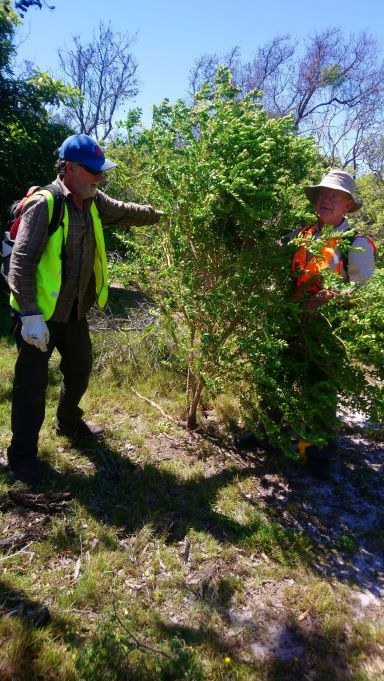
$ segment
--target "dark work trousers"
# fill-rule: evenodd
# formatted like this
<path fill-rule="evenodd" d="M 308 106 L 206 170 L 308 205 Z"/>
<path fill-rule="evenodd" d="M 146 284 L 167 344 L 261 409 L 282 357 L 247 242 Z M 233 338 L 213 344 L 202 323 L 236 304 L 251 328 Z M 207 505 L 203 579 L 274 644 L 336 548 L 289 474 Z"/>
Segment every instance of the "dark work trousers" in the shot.
<path fill-rule="evenodd" d="M 18 355 L 16 363 L 12 396 L 12 412 L 11 416 L 12 438 L 8 453 L 8 458 L 33 458 L 37 456 L 39 432 L 45 417 L 45 400 L 48 381 L 48 363 L 54 349 L 57 349 L 61 357 L 60 367 L 63 377 L 57 411 L 57 424 L 69 431 L 76 428 L 83 414 L 78 405 L 87 388 L 92 366 L 92 349 L 87 320 L 71 318 L 67 323 L 47 322 L 50 338 L 47 352 L 43 352 L 22 340 L 20 317 L 16 314 L 15 319 L 14 334 L 18 349 Z"/>

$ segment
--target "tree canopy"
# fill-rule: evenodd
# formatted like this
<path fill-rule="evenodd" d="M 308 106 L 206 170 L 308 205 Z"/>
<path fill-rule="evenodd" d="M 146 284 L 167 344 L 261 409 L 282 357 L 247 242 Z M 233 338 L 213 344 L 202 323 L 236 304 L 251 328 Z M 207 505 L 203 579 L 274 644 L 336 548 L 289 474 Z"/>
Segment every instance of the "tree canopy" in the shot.
<path fill-rule="evenodd" d="M 322 172 L 316 146 L 310 137 L 297 135 L 292 116 L 270 117 L 257 90 L 240 97 L 240 89 L 232 84 L 229 70 L 219 67 L 213 80 L 206 81 L 189 106 L 181 100 L 171 106 L 167 100 L 155 108 L 152 129 L 140 131 L 136 115 L 127 121 L 130 145 L 117 144 L 109 149 L 119 161 L 120 175 L 111 179 L 113 191 L 122 196 L 127 183 L 135 188 L 137 197 L 147 197 L 165 212 L 161 230 L 140 231 L 135 237 L 118 234 L 126 250 L 126 261 L 117 270 L 125 281 L 138 281 L 156 300 L 163 322 L 174 340 L 173 354 L 187 375 L 187 421 L 192 428 L 196 422 L 196 408 L 205 393 L 211 396 L 228 391 L 240 399 L 243 416 L 252 420 L 257 413 L 272 438 L 285 448 L 290 446 L 272 412 L 277 411 L 297 434 L 319 442 L 327 438 L 317 415 L 326 396 L 326 384 L 314 393 L 312 377 L 304 366 L 321 366 L 337 388 L 341 404 L 367 409 L 381 409 L 380 383 L 383 370 L 380 351 L 369 355 L 370 368 L 364 355 L 367 338 L 381 338 L 378 325 L 380 302 L 375 305 L 375 313 L 368 318 L 362 307 L 373 292 L 376 301 L 382 301 L 380 276 L 374 278 L 361 300 L 358 291 L 345 306 L 343 295 L 316 316 L 302 316 L 300 306 L 294 299 L 290 263 L 295 244 L 281 244 L 281 237 L 297 227 L 313 222 L 315 218 L 301 187 L 319 178 Z M 343 290 L 342 279 L 332 274 L 324 285 Z M 298 353 L 286 352 L 298 337 L 301 343 Z M 351 324 L 357 313 L 361 324 Z"/>
<path fill-rule="evenodd" d="M 49 5 L 45 0 L 14 0 L 14 6 L 20 17 L 23 18 L 25 14 L 30 8 L 35 7 L 41 9 L 45 7 L 51 10 L 55 8 L 53 5 Z M 3 4 L 6 11 L 9 12 L 12 5 L 11 0 L 3 0 Z"/>
<path fill-rule="evenodd" d="M 214 395 L 237 376 L 244 377 L 244 366 L 258 368 L 257 391 L 260 396 L 266 384 L 265 368 L 273 365 L 269 358 L 279 354 L 279 341 L 273 339 L 273 330 L 282 319 L 281 308 L 285 303 L 288 279 L 275 241 L 307 218 L 307 202 L 300 189 L 300 184 L 317 173 L 315 148 L 312 141 L 295 135 L 290 116 L 269 120 L 255 92 L 239 100 L 237 87 L 232 87 L 230 73 L 225 69 L 219 69 L 214 84 L 204 86 L 191 107 L 180 101 L 171 106 L 166 100 L 155 109 L 152 129 L 137 135 L 135 147 L 142 163 L 141 174 L 145 179 L 141 188 L 166 214 L 160 236 L 146 234 L 142 242 L 139 236 L 138 252 L 131 265 L 144 267 L 141 278 L 158 302 L 174 338 L 178 338 L 178 353 L 188 369 L 189 409 L 188 421 L 192 426 L 196 417 L 195 411 L 203 389 Z M 258 355 L 252 358 L 249 350 L 257 345 Z M 127 156 L 126 167 L 131 166 L 131 157 Z"/>
<path fill-rule="evenodd" d="M 26 79 L 13 76 L 12 59 L 14 52 L 14 38 L 15 16 L 0 7 L 0 98 L 2 105 L 0 111 L 0 133 L 2 141 L 0 148 L 0 205 L 4 221 L 8 206 L 17 198 L 24 195 L 30 185 L 44 184 L 51 180 L 53 175 L 54 153 L 62 141 L 71 131 L 68 126 L 55 122 L 49 112 L 47 107 L 74 100 L 76 94 L 74 90 L 64 85 L 61 81 L 53 79 L 50 75 L 37 70 Z"/>

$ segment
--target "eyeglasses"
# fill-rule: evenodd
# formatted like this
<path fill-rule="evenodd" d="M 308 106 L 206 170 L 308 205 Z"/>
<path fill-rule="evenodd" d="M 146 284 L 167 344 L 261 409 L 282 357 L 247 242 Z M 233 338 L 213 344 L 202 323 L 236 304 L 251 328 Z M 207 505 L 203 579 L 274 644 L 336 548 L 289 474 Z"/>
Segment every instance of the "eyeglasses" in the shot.
<path fill-rule="evenodd" d="M 76 164 L 85 170 L 90 174 L 95 176 L 99 175 L 104 171 L 100 170 L 96 170 L 89 167 L 79 162 Z"/>

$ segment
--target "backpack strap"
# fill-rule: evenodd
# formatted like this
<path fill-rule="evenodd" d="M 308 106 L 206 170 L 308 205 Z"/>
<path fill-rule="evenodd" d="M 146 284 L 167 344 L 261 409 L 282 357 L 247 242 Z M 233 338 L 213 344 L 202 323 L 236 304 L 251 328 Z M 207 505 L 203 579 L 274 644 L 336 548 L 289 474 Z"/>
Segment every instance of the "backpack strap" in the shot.
<path fill-rule="evenodd" d="M 48 235 L 50 236 L 57 230 L 61 223 L 64 215 L 64 207 L 65 203 L 64 196 L 62 191 L 57 185 L 53 184 L 48 184 L 41 189 L 50 191 L 54 198 L 54 203 L 52 215 L 48 227 Z"/>
<path fill-rule="evenodd" d="M 61 189 L 56 184 L 49 184 L 41 188 L 50 192 L 53 196 L 54 200 L 52 214 L 48 226 L 48 237 L 52 236 L 63 222 L 65 203 L 64 195 Z M 65 280 L 66 266 L 66 259 L 65 236 L 63 237 L 61 249 L 62 273 L 62 279 Z"/>

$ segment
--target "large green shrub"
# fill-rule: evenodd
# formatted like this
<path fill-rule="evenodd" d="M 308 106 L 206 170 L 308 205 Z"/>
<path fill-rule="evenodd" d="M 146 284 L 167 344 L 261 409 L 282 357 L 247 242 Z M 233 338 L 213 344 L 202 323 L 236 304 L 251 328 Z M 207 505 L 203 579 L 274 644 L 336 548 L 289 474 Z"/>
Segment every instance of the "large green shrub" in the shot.
<path fill-rule="evenodd" d="M 287 255 L 276 244 L 282 234 L 307 221 L 307 203 L 300 189 L 301 183 L 313 175 L 316 164 L 313 143 L 294 134 L 291 118 L 271 119 L 264 112 L 257 93 L 250 93 L 245 99 L 239 99 L 237 90 L 231 86 L 229 71 L 219 70 L 215 85 L 204 87 L 191 107 L 179 100 L 173 107 L 166 101 L 155 108 L 152 128 L 136 136 L 127 153 L 126 170 L 133 160 L 141 159 L 141 183 L 138 189 L 166 213 L 160 229 L 142 230 L 126 253 L 131 256 L 128 277 L 139 277 L 157 300 L 178 344 L 177 351 L 184 359 L 188 375 L 189 404 L 188 423 L 195 426 L 197 404 L 204 388 L 215 394 L 244 375 L 244 366 L 260 362 L 258 382 L 254 384 L 255 400 L 270 382 L 263 369 L 263 356 L 279 358 L 286 330 L 286 311 L 290 281 Z"/>
<path fill-rule="evenodd" d="M 295 134 L 290 117 L 275 119 L 267 118 L 256 92 L 241 100 L 231 84 L 229 71 L 219 69 L 215 85 L 204 87 L 191 107 L 180 101 L 171 106 L 167 101 L 155 108 L 152 128 L 141 132 L 131 126 L 129 132 L 130 143 L 117 145 L 114 152 L 120 163 L 119 174 L 111 178 L 116 193 L 127 183 L 134 187 L 137 198 L 151 201 L 166 213 L 159 228 L 141 229 L 133 236 L 118 235 L 124 246 L 125 261 L 118 271 L 127 280 L 137 279 L 155 299 L 174 340 L 178 366 L 184 363 L 187 379 L 188 401 L 187 421 L 191 428 L 196 424 L 196 408 L 204 391 L 212 396 L 227 390 L 237 396 L 249 421 L 262 420 L 270 436 L 283 447 L 289 446 L 281 431 L 281 419 L 302 436 L 322 442 L 328 431 L 319 421 L 318 414 L 326 412 L 328 400 L 337 388 L 342 404 L 380 410 L 380 392 L 372 387 L 371 375 L 380 375 L 381 367 L 367 371 L 367 364 L 382 362 L 380 352 L 363 363 L 361 333 L 351 334 L 354 315 L 350 297 L 342 296 L 315 315 L 304 315 L 293 297 L 293 285 L 290 264 L 294 244 L 281 245 L 280 238 L 297 226 L 315 222 L 301 189 L 303 185 L 317 178 L 321 172 L 313 143 Z M 341 279 L 330 274 L 325 284 L 345 292 Z M 374 289 L 363 287 L 365 307 Z M 359 302 L 361 321 L 370 322 Z M 354 300 L 359 301 L 358 288 Z"/>

